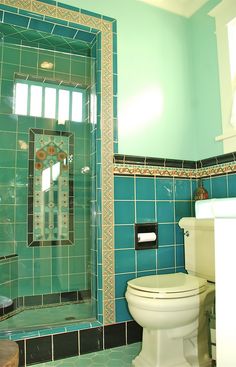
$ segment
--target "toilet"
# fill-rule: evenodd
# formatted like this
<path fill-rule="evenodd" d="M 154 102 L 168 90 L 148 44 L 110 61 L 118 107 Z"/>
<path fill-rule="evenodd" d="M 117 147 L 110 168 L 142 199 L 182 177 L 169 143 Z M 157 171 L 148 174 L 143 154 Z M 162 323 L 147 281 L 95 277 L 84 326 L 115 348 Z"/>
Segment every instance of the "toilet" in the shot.
<path fill-rule="evenodd" d="M 134 320 L 143 327 L 142 349 L 140 353 L 131 363 L 136 367 L 210 367 L 212 362 L 208 350 L 208 338 L 209 334 L 208 323 L 208 313 L 213 308 L 215 294 L 214 241 L 214 219 L 182 218 L 179 223 L 180 227 L 184 229 L 185 236 L 185 268 L 188 273 L 179 273 L 145 276 L 130 280 L 127 284 L 126 298 L 129 310 Z"/>

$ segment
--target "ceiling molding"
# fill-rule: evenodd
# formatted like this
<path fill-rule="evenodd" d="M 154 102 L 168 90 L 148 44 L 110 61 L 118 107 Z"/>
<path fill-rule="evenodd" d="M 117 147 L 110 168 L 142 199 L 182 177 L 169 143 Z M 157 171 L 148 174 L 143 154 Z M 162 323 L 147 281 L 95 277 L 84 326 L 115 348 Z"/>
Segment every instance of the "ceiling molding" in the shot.
<path fill-rule="evenodd" d="M 185 17 L 190 17 L 208 1 L 209 0 L 138 0 L 154 6 L 171 12 Z"/>

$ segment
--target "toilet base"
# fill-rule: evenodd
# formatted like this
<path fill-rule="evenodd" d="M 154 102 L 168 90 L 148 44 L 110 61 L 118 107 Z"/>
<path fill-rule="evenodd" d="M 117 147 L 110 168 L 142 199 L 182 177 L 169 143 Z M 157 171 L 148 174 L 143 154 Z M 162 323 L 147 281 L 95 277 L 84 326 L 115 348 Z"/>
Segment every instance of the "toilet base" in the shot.
<path fill-rule="evenodd" d="M 171 338 L 169 334 L 168 330 L 150 330 L 143 328 L 143 336 L 142 349 L 139 355 L 131 362 L 134 367 L 192 367 L 185 358 L 184 355 L 183 338 L 179 337 Z"/>

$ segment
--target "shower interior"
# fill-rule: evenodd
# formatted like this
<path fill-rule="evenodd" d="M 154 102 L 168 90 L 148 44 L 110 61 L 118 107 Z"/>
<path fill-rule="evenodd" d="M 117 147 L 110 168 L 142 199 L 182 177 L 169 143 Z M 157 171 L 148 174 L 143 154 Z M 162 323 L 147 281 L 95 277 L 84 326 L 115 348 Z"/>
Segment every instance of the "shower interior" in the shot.
<path fill-rule="evenodd" d="M 96 40 L 93 34 L 90 42 L 23 28 L 7 24 L 1 24 L 0 29 L 1 35 L 0 50 L 1 70 L 0 135 L 1 166 L 0 182 L 0 334 L 17 330 L 29 330 L 94 320 L 96 316 L 96 227 L 95 219 L 96 203 L 96 98 L 95 68 Z M 62 116 L 45 117 L 46 103 L 45 93 L 46 87 L 55 89 L 57 94 L 55 111 L 63 105 L 63 100 L 58 97 L 61 89 L 68 91 L 67 95 L 72 96 L 73 92 L 81 92 L 83 102 L 79 121 L 73 121 L 73 108 L 78 110 L 75 99 L 74 106 L 69 102 L 70 117 L 62 112 Z M 27 85 L 28 97 L 27 111 L 31 110 L 31 85 L 41 86 L 43 91 L 41 115 L 16 114 L 16 81 L 23 85 Z M 6 300 L 12 300 L 13 304 L 7 305 Z M 45 178 L 46 172 L 50 172 L 49 176 Z M 35 104 L 37 110 L 39 101 Z"/>

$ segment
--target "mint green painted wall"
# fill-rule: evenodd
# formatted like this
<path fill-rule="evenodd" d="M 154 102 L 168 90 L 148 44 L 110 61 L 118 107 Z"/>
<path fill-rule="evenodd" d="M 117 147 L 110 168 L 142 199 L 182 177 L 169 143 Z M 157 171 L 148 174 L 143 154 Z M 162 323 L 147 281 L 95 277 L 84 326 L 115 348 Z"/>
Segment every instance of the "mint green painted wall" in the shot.
<path fill-rule="evenodd" d="M 118 118 L 119 140 L 119 153 L 126 154 L 183 159 L 198 159 L 223 153 L 221 144 L 214 141 L 214 137 L 220 133 L 219 87 L 218 82 L 216 52 L 216 42 L 214 34 L 214 20 L 206 15 L 207 10 L 217 0 L 211 0 L 202 12 L 197 13 L 193 18 L 188 19 L 154 7 L 135 0 L 60 0 L 65 3 L 115 18 L 118 24 Z M 163 99 L 163 110 L 159 105 L 158 98 Z"/>
<path fill-rule="evenodd" d="M 189 19 L 189 46 L 192 69 L 190 75 L 192 80 L 193 90 L 192 111 L 193 133 L 196 137 L 197 147 L 196 157 L 198 160 L 212 156 L 218 155 L 223 153 L 223 146 L 221 142 L 216 142 L 214 138 L 222 133 L 221 121 L 220 92 L 217 56 L 217 48 L 215 30 L 215 20 L 207 14 L 210 10 L 219 3 L 219 0 L 211 0 Z"/>

